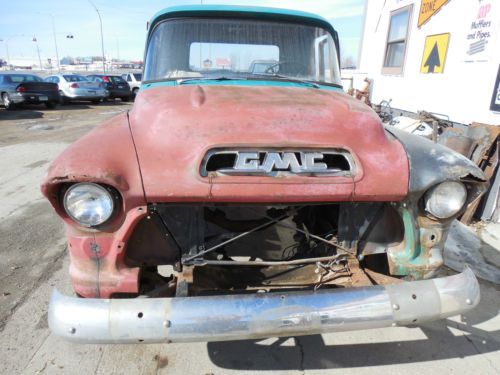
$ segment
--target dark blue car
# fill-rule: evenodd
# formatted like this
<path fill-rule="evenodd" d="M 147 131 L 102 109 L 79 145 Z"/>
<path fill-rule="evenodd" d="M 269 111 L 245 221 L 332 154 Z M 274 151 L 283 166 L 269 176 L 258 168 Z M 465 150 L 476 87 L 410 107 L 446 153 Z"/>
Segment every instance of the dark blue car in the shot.
<path fill-rule="evenodd" d="M 44 82 L 42 78 L 32 74 L 16 73 L 2 73 L 0 76 L 0 95 L 2 104 L 9 110 L 24 104 L 45 104 L 47 108 L 54 108 L 59 101 L 59 96 L 58 85 L 53 83 Z"/>

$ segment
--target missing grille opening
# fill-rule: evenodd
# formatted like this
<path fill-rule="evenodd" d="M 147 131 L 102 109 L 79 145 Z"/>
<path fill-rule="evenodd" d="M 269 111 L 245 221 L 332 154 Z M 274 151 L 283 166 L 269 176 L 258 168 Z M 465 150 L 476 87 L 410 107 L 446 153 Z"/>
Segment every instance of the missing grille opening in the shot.
<path fill-rule="evenodd" d="M 214 154 L 210 156 L 206 162 L 206 172 L 214 172 L 220 169 L 231 168 L 233 167 L 236 161 L 237 155 L 236 153 L 221 153 L 217 154 Z"/>
<path fill-rule="evenodd" d="M 341 171 L 350 171 L 350 165 L 345 155 L 339 154 L 325 154 L 324 157 L 323 162 L 327 165 L 328 169 L 337 169 Z"/>

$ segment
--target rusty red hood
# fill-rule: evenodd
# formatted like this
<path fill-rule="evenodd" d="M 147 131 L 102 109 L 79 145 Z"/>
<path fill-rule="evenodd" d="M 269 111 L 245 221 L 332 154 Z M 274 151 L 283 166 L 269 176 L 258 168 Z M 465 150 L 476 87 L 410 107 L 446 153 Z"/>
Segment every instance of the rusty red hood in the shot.
<path fill-rule="evenodd" d="M 402 199 L 408 192 L 408 162 L 406 154 L 400 143 L 386 134 L 375 113 L 365 105 L 340 92 L 312 88 L 290 87 L 213 85 L 203 86 L 186 85 L 182 86 L 149 88 L 141 91 L 130 114 L 130 124 L 139 159 L 146 197 L 149 202 L 209 201 L 220 202 L 277 202 L 371 200 L 389 201 Z M 255 147 L 264 148 L 342 148 L 352 152 L 357 166 L 356 177 L 316 177 L 294 176 L 284 178 L 248 176 L 234 176 L 202 177 L 199 172 L 202 159 L 208 150 L 221 147 L 242 148 Z"/>

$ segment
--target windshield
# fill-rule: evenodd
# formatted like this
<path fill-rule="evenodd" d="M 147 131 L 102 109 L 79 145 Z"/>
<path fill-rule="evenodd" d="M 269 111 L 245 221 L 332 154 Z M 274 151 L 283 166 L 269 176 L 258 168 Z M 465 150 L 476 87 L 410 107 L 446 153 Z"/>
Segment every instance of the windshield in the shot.
<path fill-rule="evenodd" d="M 63 75 L 64 79 L 68 82 L 76 82 L 87 81 L 89 80 L 85 77 L 77 75 Z"/>
<path fill-rule="evenodd" d="M 114 76 L 109 76 L 109 80 L 114 83 L 124 83 L 125 81 L 122 77 Z"/>
<path fill-rule="evenodd" d="M 138 73 L 134 73 L 133 75 L 136 81 L 141 81 L 142 77 L 142 74 Z"/>
<path fill-rule="evenodd" d="M 323 28 L 301 24 L 258 20 L 190 18 L 164 21 L 153 30 L 148 46 L 144 74 L 145 81 L 195 78 L 208 79 L 223 78 L 230 79 L 279 79 L 290 78 L 321 83 L 340 84 L 340 78 L 336 48 L 331 34 Z"/>
<path fill-rule="evenodd" d="M 32 75 L 9 75 L 10 79 L 10 81 L 14 83 L 29 82 L 42 82 L 44 81 L 40 78 L 36 76 Z"/>

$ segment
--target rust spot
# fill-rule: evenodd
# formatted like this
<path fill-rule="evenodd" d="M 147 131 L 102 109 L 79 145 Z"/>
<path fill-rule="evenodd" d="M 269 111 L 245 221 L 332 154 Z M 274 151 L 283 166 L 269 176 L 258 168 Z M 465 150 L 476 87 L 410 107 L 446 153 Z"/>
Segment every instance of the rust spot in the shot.
<path fill-rule="evenodd" d="M 95 242 L 91 242 L 90 245 L 90 250 L 93 255 L 97 258 L 101 257 L 100 256 L 100 249 L 99 245 Z"/>
<path fill-rule="evenodd" d="M 155 360 L 157 364 L 157 369 L 165 368 L 168 364 L 168 360 L 167 356 L 163 356 L 159 354 L 156 354 L 153 358 L 154 362 Z"/>

